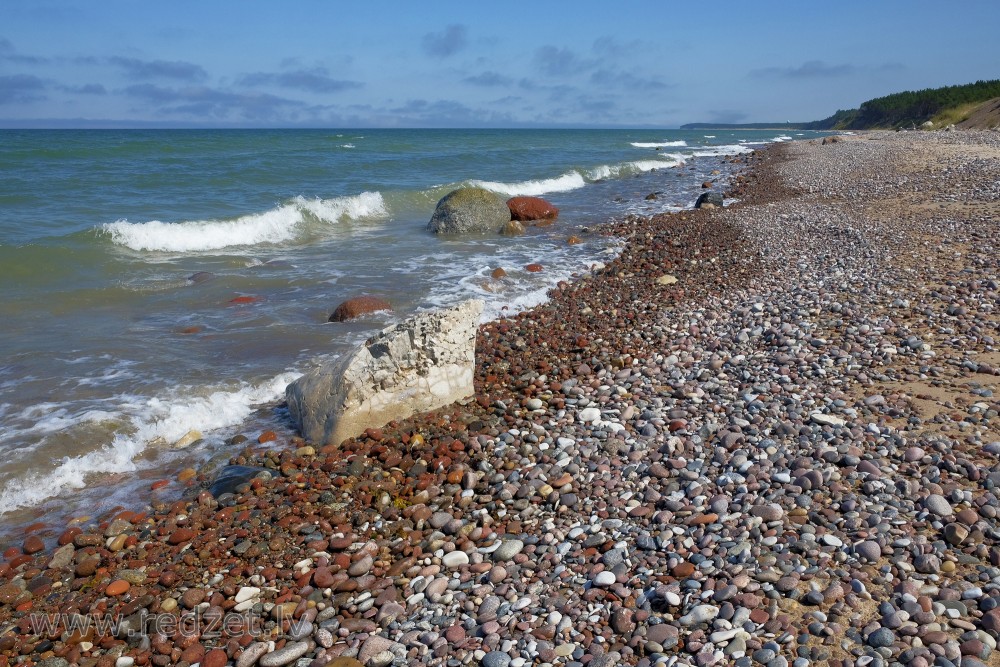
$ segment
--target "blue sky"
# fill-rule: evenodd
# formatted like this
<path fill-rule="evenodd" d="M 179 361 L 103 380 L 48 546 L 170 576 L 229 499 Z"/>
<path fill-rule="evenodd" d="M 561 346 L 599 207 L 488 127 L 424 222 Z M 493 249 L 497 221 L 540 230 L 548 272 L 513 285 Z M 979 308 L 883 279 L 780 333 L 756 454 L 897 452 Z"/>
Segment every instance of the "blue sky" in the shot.
<path fill-rule="evenodd" d="M 767 2 L 574 1 L 428 2 L 240 1 L 0 0 L 0 127 L 178 126 L 461 127 L 575 126 L 672 127 L 694 121 L 732 122 L 814 120 L 890 92 L 1000 78 L 1000 49 L 995 48 L 1000 1 L 963 1 L 960 12 L 936 2 Z"/>

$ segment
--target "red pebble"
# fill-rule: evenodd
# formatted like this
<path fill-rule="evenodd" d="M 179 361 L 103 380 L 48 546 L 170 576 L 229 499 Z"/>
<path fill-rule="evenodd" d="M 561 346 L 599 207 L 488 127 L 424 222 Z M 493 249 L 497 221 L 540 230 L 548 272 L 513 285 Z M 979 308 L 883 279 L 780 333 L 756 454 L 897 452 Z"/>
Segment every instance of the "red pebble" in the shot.
<path fill-rule="evenodd" d="M 525 270 L 529 272 L 539 272 L 543 271 L 543 266 L 537 263 L 533 263 L 525 266 Z"/>
<path fill-rule="evenodd" d="M 192 540 L 195 536 L 195 531 L 188 528 L 179 528 L 172 533 L 168 539 L 168 543 L 172 545 L 177 545 Z"/>
<path fill-rule="evenodd" d="M 44 548 L 44 542 L 37 535 L 31 535 L 23 542 L 23 550 L 25 554 L 33 554 L 42 551 Z"/>
<path fill-rule="evenodd" d="M 262 433 L 258 438 L 258 443 L 264 443 L 274 441 L 278 439 L 278 436 L 276 432 L 269 430 Z"/>
<path fill-rule="evenodd" d="M 24 554 L 26 555 L 21 555 L 14 558 L 9 561 L 9 564 L 12 569 L 15 569 L 27 563 L 29 563 L 33 560 L 30 555 Z"/>
<path fill-rule="evenodd" d="M 224 667 L 228 661 L 228 656 L 226 652 L 220 649 L 214 649 L 206 654 L 201 661 L 202 667 Z"/>
<path fill-rule="evenodd" d="M 82 533 L 82 530 L 78 527 L 71 527 L 61 534 L 58 540 L 58 545 L 63 546 L 70 543 L 74 540 L 75 536 Z"/>
<path fill-rule="evenodd" d="M 245 304 L 254 303 L 260 301 L 262 297 L 254 296 L 241 296 L 230 300 L 229 303 L 232 304 Z"/>
<path fill-rule="evenodd" d="M 122 580 L 116 580 L 105 589 L 105 594 L 109 596 L 117 596 L 126 593 L 130 589 L 131 585 L 128 581 Z"/>

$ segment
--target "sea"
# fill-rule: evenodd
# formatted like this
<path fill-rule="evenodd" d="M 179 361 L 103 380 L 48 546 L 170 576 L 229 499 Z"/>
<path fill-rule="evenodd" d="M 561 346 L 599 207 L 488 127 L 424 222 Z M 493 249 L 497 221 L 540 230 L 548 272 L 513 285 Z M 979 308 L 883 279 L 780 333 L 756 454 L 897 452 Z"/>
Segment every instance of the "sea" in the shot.
<path fill-rule="evenodd" d="M 154 492 L 157 481 L 175 479 L 178 471 L 225 460 L 234 453 L 230 437 L 290 426 L 282 401 L 287 384 L 321 361 L 343 355 L 370 335 L 413 314 L 475 297 L 486 301 L 484 320 L 507 317 L 545 301 L 550 288 L 616 256 L 622 242 L 599 231 L 611 219 L 691 208 L 707 179 L 724 181 L 737 168 L 729 159 L 767 144 L 816 136 L 760 131 L 601 130 L 0 130 L 0 537 L 34 522 L 82 522 L 118 507 L 142 508 L 157 493 L 182 493 L 176 481 Z M 446 193 L 463 186 L 482 186 L 505 196 L 540 195 L 562 210 L 554 225 L 528 227 L 524 235 L 435 236 L 426 227 L 437 203 Z M 393 308 L 346 323 L 327 322 L 338 303 L 361 294 L 384 298 Z M 530 262 L 544 265 L 538 274 L 523 269 Z M 496 267 L 508 272 L 500 281 L 490 277 Z M 573 234 L 584 243 L 566 243 Z"/>

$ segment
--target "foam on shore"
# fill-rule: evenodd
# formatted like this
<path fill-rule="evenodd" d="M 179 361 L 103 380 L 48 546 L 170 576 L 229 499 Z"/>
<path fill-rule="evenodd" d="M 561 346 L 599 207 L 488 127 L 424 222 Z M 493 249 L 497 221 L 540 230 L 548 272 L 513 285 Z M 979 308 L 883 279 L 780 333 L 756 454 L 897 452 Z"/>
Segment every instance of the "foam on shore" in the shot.
<path fill-rule="evenodd" d="M 272 402 L 284 395 L 285 387 L 301 374 L 288 372 L 259 384 L 243 384 L 234 390 L 217 390 L 205 396 L 189 396 L 194 390 L 181 390 L 185 395 L 167 399 L 134 397 L 121 397 L 120 412 L 90 411 L 80 415 L 57 414 L 38 423 L 40 429 L 52 432 L 91 422 L 128 419 L 130 414 L 133 424 L 129 432 L 116 434 L 111 442 L 102 448 L 84 455 L 64 458 L 51 470 L 36 470 L 13 480 L 8 480 L 0 494 L 0 515 L 22 508 L 37 505 L 67 489 L 83 489 L 89 476 L 100 474 L 133 473 L 140 465 L 137 461 L 146 450 L 157 443 L 167 446 L 193 430 L 206 432 L 238 424 L 247 419 L 254 407 Z"/>

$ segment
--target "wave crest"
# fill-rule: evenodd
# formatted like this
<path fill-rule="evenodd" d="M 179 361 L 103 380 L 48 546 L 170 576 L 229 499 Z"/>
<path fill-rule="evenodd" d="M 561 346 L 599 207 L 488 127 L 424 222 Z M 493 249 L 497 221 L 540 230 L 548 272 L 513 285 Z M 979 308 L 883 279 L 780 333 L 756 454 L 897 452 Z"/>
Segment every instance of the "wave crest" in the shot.
<path fill-rule="evenodd" d="M 494 182 L 475 180 L 469 182 L 471 186 L 484 188 L 508 196 L 535 196 L 555 192 L 566 192 L 584 187 L 586 182 L 582 175 L 574 170 L 558 177 L 548 179 L 532 180 L 513 183 Z"/>
<path fill-rule="evenodd" d="M 386 217 L 388 213 L 383 197 L 380 192 L 365 192 L 358 195 L 328 199 L 307 199 L 300 196 L 287 203 L 265 212 L 246 215 L 232 220 L 208 220 L 167 223 L 156 220 L 142 223 L 130 223 L 126 219 L 103 225 L 101 231 L 109 235 L 113 243 L 139 251 L 182 252 L 210 251 L 233 247 L 290 242 L 300 235 L 307 213 L 323 222 L 334 223 L 346 220 Z"/>
<path fill-rule="evenodd" d="M 679 154 L 665 154 L 662 159 L 633 161 L 615 165 L 604 165 L 588 170 L 587 177 L 594 181 L 612 178 L 620 178 L 624 176 L 672 167 L 684 163 L 684 156 Z"/>
<path fill-rule="evenodd" d="M 651 148 L 674 147 L 687 147 L 687 142 L 683 140 L 676 140 L 678 141 L 654 142 L 631 142 L 630 145 L 637 148 Z"/>

